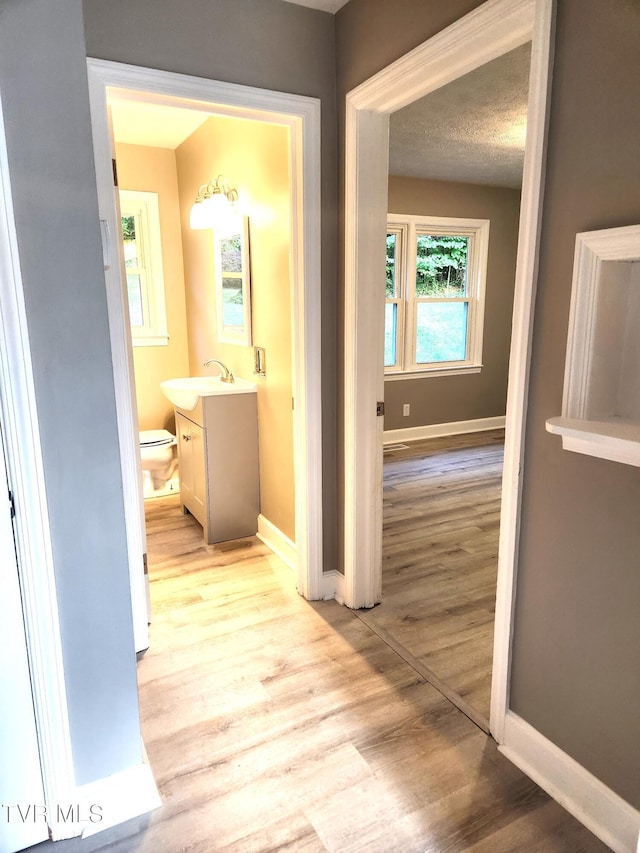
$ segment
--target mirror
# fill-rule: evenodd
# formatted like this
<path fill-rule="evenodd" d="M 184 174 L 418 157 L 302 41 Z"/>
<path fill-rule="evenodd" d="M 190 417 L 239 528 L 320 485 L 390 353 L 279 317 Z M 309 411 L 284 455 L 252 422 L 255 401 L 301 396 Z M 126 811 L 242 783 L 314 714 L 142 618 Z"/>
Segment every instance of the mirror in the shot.
<path fill-rule="evenodd" d="M 238 222 L 237 229 L 214 230 L 214 259 L 217 317 L 217 334 L 219 342 L 251 346 L 250 262 L 249 251 L 249 232 L 248 217 L 242 217 Z"/>

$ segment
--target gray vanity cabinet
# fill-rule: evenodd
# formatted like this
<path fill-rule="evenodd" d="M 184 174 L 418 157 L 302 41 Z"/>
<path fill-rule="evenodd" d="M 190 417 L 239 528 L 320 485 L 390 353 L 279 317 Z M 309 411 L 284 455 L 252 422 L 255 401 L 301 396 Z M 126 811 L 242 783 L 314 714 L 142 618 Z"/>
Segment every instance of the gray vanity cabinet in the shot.
<path fill-rule="evenodd" d="M 194 410 L 175 409 L 178 447 L 181 502 L 184 513 L 191 513 L 203 527 L 205 543 L 210 544 L 255 535 L 259 511 L 259 480 L 257 396 L 255 392 L 201 396 Z"/>

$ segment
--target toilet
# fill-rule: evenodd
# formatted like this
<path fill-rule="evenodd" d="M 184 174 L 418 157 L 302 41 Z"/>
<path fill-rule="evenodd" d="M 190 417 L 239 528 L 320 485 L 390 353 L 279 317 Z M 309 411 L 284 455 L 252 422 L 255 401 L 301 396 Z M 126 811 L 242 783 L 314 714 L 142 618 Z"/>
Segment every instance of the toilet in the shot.
<path fill-rule="evenodd" d="M 163 490 L 175 472 L 177 462 L 175 447 L 177 443 L 175 436 L 163 428 L 162 430 L 148 430 L 139 432 L 141 462 L 143 474 L 143 484 L 145 497 L 150 493 Z"/>

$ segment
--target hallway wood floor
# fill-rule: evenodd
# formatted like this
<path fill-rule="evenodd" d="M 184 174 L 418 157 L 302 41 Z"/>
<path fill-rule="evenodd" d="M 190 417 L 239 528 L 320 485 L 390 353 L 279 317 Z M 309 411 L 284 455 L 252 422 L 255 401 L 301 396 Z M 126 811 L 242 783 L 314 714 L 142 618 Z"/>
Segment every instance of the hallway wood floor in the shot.
<path fill-rule="evenodd" d="M 296 594 L 292 571 L 255 539 L 214 546 L 203 545 L 201 527 L 180 512 L 177 498 L 163 498 L 147 503 L 152 604 L 151 647 L 138 665 L 143 736 L 164 805 L 157 812 L 84 840 L 38 845 L 40 853 L 183 853 L 266 853 L 272 851 L 355 853 L 516 853 L 597 853 L 608 849 L 497 752 L 496 744 L 446 699 L 349 610 L 332 601 L 309 604 Z"/>
<path fill-rule="evenodd" d="M 405 448 L 384 455 L 383 603 L 360 616 L 430 680 L 469 714 L 487 732 L 489 718 L 502 473 L 504 450 L 504 429 L 414 442 Z"/>

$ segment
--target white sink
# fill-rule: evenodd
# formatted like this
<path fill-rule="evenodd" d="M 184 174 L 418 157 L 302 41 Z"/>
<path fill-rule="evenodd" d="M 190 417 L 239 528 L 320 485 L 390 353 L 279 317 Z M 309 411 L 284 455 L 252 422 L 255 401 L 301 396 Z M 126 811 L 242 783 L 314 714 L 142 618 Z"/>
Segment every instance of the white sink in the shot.
<path fill-rule="evenodd" d="M 167 399 L 176 407 L 185 410 L 193 410 L 197 405 L 200 398 L 208 396 L 249 393 L 256 393 L 256 384 L 236 377 L 233 383 L 222 382 L 219 376 L 213 377 L 189 377 L 166 380 L 160 383 L 161 390 Z"/>

